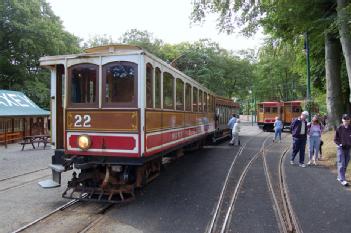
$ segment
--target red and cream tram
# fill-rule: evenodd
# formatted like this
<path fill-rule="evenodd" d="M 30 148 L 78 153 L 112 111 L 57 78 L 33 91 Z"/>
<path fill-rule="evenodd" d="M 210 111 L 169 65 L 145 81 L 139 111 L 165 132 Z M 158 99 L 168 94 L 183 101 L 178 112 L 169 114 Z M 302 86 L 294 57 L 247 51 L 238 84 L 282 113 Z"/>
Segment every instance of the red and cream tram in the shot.
<path fill-rule="evenodd" d="M 306 104 L 304 100 L 293 100 L 295 101 L 277 102 L 262 102 L 258 103 L 257 108 L 257 120 L 258 126 L 264 130 L 264 131 L 273 130 L 273 125 L 276 117 L 280 117 L 281 122 L 282 121 L 285 128 L 290 128 L 291 122 L 292 124 L 293 119 L 297 118 L 302 114 L 303 108 Z M 318 105 L 312 101 L 312 105 L 310 110 L 311 114 L 315 114 L 319 112 Z"/>
<path fill-rule="evenodd" d="M 274 127 L 275 117 L 279 116 L 281 120 L 282 119 L 283 113 L 283 106 L 284 106 L 283 102 L 276 102 L 270 101 L 272 102 L 262 102 L 258 103 L 257 108 L 257 125 L 265 131 L 273 130 Z"/>
<path fill-rule="evenodd" d="M 63 195 L 67 198 L 82 199 L 116 202 L 133 197 L 134 187 L 141 187 L 159 174 L 163 156 L 170 156 L 174 151 L 178 151 L 185 147 L 198 146 L 209 138 L 226 136 L 224 124 L 231 113 L 238 112 L 239 106 L 230 100 L 216 97 L 214 93 L 171 66 L 139 47 L 126 45 L 109 45 L 88 49 L 82 54 L 43 57 L 40 61 L 41 65 L 51 70 L 52 145 L 55 149 L 51 166 L 54 175 L 52 180 L 40 182 L 42 187 L 56 187 L 60 185 L 62 172 L 74 169 L 73 177 Z"/>

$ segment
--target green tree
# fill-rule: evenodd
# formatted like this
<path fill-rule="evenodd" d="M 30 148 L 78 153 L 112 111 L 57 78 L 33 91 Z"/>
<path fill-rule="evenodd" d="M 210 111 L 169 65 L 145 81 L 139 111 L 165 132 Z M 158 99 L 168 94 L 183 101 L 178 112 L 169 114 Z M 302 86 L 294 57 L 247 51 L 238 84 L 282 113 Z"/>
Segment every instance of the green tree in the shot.
<path fill-rule="evenodd" d="M 61 22 L 59 18 L 55 16 L 49 5 L 43 0 L 28 0 L 24 1 L 16 0 L 3 0 L 0 4 L 0 88 L 23 91 L 38 104 L 43 107 L 49 108 L 49 76 L 48 72 L 41 69 L 39 65 L 39 59 L 41 56 L 71 53 L 79 51 L 79 39 L 64 30 Z"/>
<path fill-rule="evenodd" d="M 351 66 L 349 55 L 350 41 L 350 25 L 347 23 L 350 18 L 350 5 L 348 0 L 340 0 L 336 2 L 331 0 L 318 0 L 314 1 L 294 0 L 278 1 L 263 0 L 259 1 L 195 1 L 194 5 L 193 18 L 196 21 L 201 20 L 209 13 L 218 13 L 218 26 L 221 31 L 225 31 L 229 33 L 238 28 L 245 34 L 249 35 L 255 32 L 258 26 L 262 26 L 265 32 L 274 38 L 278 38 L 293 43 L 304 33 L 307 32 L 313 45 L 319 45 L 316 50 L 311 52 L 311 55 L 314 60 L 321 61 L 325 64 L 325 73 L 326 89 L 327 93 L 326 98 L 329 120 L 332 126 L 336 126 L 340 118 L 340 115 L 343 110 L 341 92 L 343 89 L 340 83 L 340 59 L 339 46 L 335 45 L 338 39 L 338 34 L 341 35 L 341 43 L 344 53 L 346 63 L 348 71 Z M 316 65 L 312 73 L 319 74 L 321 73 L 320 65 Z M 320 54 L 320 48 L 325 48 L 324 52 Z M 323 82 L 315 82 L 320 84 Z"/>

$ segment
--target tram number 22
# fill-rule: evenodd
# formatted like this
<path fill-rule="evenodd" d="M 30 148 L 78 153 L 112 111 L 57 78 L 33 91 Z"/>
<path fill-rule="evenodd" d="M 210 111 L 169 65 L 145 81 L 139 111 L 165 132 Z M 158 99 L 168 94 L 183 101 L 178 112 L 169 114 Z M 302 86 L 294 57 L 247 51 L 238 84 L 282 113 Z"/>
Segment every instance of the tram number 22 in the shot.
<path fill-rule="evenodd" d="M 88 128 L 91 127 L 91 119 L 90 115 L 84 115 L 82 118 L 82 115 L 75 115 L 74 118 L 75 120 L 74 127 L 84 127 Z"/>

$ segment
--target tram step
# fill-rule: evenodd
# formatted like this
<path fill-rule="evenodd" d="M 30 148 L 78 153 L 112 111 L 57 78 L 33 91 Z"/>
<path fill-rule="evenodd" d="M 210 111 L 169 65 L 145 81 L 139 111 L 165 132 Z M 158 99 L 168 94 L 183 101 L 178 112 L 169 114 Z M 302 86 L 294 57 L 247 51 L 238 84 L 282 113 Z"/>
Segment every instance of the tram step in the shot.
<path fill-rule="evenodd" d="M 49 166 L 52 170 L 52 179 L 50 179 L 38 182 L 39 185 L 43 188 L 55 188 L 60 186 L 61 184 L 61 173 L 65 171 L 65 167 L 59 164 L 50 164 Z"/>

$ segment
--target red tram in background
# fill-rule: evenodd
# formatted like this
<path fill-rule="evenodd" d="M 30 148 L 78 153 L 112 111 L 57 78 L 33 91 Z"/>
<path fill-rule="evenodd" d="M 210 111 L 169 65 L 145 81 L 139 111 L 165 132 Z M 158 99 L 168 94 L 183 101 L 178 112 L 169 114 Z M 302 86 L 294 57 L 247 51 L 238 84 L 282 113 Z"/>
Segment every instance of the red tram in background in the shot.
<path fill-rule="evenodd" d="M 127 200 L 134 196 L 134 188 L 142 187 L 159 174 L 163 157 L 181 154 L 184 148 L 200 147 L 208 138 L 214 141 L 230 135 L 226 126 L 231 113 L 239 113 L 239 105 L 230 100 L 218 96 L 197 82 L 158 58 L 139 47 L 127 45 L 107 45 L 88 49 L 82 54 L 43 57 L 40 61 L 41 65 L 51 70 L 52 145 L 55 149 L 51 165 L 53 176 L 52 180 L 39 182 L 41 186 L 47 188 L 60 186 L 61 180 L 61 173 L 74 169 L 73 176 L 63 194 L 65 198 L 113 202 L 118 202 Z"/>
<path fill-rule="evenodd" d="M 296 101 L 276 102 L 261 102 L 257 104 L 257 122 L 259 127 L 265 131 L 273 130 L 274 126 L 275 117 L 279 117 L 283 123 L 285 128 L 289 128 L 293 119 L 299 117 L 303 110 L 303 106 L 305 105 L 305 101 L 301 100 L 294 100 Z M 318 113 L 318 106 L 315 104 L 312 105 L 311 114 Z"/>

